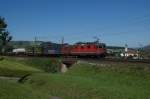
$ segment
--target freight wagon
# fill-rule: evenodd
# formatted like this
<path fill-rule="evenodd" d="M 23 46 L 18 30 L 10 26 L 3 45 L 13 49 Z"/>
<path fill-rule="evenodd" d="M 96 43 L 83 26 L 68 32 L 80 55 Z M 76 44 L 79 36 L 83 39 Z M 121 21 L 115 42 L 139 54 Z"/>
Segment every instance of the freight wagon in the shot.
<path fill-rule="evenodd" d="M 61 44 L 53 43 L 49 42 L 45 42 L 41 44 L 42 51 L 41 51 L 43 55 L 60 55 L 61 53 Z"/>

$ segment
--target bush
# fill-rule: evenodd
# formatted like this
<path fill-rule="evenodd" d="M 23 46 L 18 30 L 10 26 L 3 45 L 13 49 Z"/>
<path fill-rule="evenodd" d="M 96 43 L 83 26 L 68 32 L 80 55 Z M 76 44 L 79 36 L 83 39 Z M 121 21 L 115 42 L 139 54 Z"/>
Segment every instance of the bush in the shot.
<path fill-rule="evenodd" d="M 4 58 L 5 57 L 0 57 L 0 61 L 2 61 Z"/>
<path fill-rule="evenodd" d="M 52 59 L 54 60 L 49 60 L 48 62 L 44 63 L 42 69 L 43 67 L 44 71 L 48 72 L 55 73 L 59 71 L 60 63 L 58 60 Z"/>

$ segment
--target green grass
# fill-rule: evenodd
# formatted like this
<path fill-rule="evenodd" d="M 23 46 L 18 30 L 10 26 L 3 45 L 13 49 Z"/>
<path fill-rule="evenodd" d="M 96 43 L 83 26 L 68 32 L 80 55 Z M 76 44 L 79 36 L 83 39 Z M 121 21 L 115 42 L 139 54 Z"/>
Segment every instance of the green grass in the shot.
<path fill-rule="evenodd" d="M 1 80 L 0 81 L 0 99 L 45 99 L 48 98 L 46 99 L 50 99 L 45 96 L 47 95 L 43 95 L 45 94 L 40 92 L 41 91 L 35 90 L 29 86 L 22 84 L 17 83 L 13 81 Z"/>
<path fill-rule="evenodd" d="M 93 65 L 85 63 L 80 63 L 75 65 L 69 69 L 69 71 L 64 74 L 60 73 L 55 73 L 41 72 L 41 71 L 45 70 L 41 67 L 42 64 L 42 66 L 48 63 L 47 60 L 43 59 L 44 60 L 35 58 L 32 64 L 30 58 L 29 61 L 22 59 L 7 59 L 0 63 L 0 71 L 2 67 L 6 69 L 6 62 L 8 67 L 11 67 L 8 65 L 14 66 L 11 64 L 17 64 L 17 66 L 15 67 L 10 68 L 15 71 L 17 67 L 17 72 L 24 70 L 29 71 L 39 71 L 37 73 L 33 72 L 31 76 L 27 77 L 27 80 L 23 83 L 18 83 L 14 81 L 6 80 L 0 80 L 0 99 L 51 99 L 51 96 L 55 96 L 60 98 L 61 99 L 150 99 L 150 64 L 136 64 L 130 63 L 126 64 L 120 63 L 102 63 L 99 65 Z"/>
<path fill-rule="evenodd" d="M 41 72 L 43 71 L 37 68 L 34 68 L 30 66 L 17 62 L 13 61 L 10 61 L 6 59 L 2 60 L 0 62 L 0 76 L 20 76 L 18 77 L 23 76 L 24 76 L 24 75 L 36 72 Z"/>
<path fill-rule="evenodd" d="M 135 69 L 135 67 L 126 67 L 122 68 L 123 69 L 119 71 L 120 66 L 118 65 L 114 70 L 114 67 L 101 67 L 93 66 L 86 64 L 78 64 L 73 67 L 65 74 L 37 74 L 30 77 L 30 79 L 26 83 L 30 85 L 34 88 L 39 89 L 45 93 L 50 93 L 55 96 L 61 97 L 63 99 L 150 99 L 150 75 L 145 73 L 144 70 L 138 70 L 141 72 L 134 72 L 133 68 Z M 147 67 L 146 65 L 145 68 Z"/>

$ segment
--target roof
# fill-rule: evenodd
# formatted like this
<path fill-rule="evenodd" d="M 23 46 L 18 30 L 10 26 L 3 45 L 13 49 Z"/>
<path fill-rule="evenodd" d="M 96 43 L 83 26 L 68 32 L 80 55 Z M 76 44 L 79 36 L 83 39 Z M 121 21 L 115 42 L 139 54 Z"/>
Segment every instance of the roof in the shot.
<path fill-rule="evenodd" d="M 76 43 L 75 44 L 75 45 L 86 44 L 94 44 L 101 45 L 105 45 L 105 43 L 92 42 L 78 42 Z"/>

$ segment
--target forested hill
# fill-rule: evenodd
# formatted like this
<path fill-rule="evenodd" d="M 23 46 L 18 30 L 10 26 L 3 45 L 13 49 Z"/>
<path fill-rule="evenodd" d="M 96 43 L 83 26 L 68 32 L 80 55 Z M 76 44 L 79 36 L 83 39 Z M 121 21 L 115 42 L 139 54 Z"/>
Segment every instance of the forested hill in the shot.
<path fill-rule="evenodd" d="M 33 41 L 11 41 L 10 44 L 11 45 L 16 48 L 23 47 L 23 48 L 29 46 L 33 45 L 34 43 L 35 45 L 35 42 Z M 37 41 L 36 40 L 36 44 L 42 43 L 42 41 Z"/>
<path fill-rule="evenodd" d="M 150 50 L 150 45 L 148 45 L 144 47 L 144 50 Z"/>

